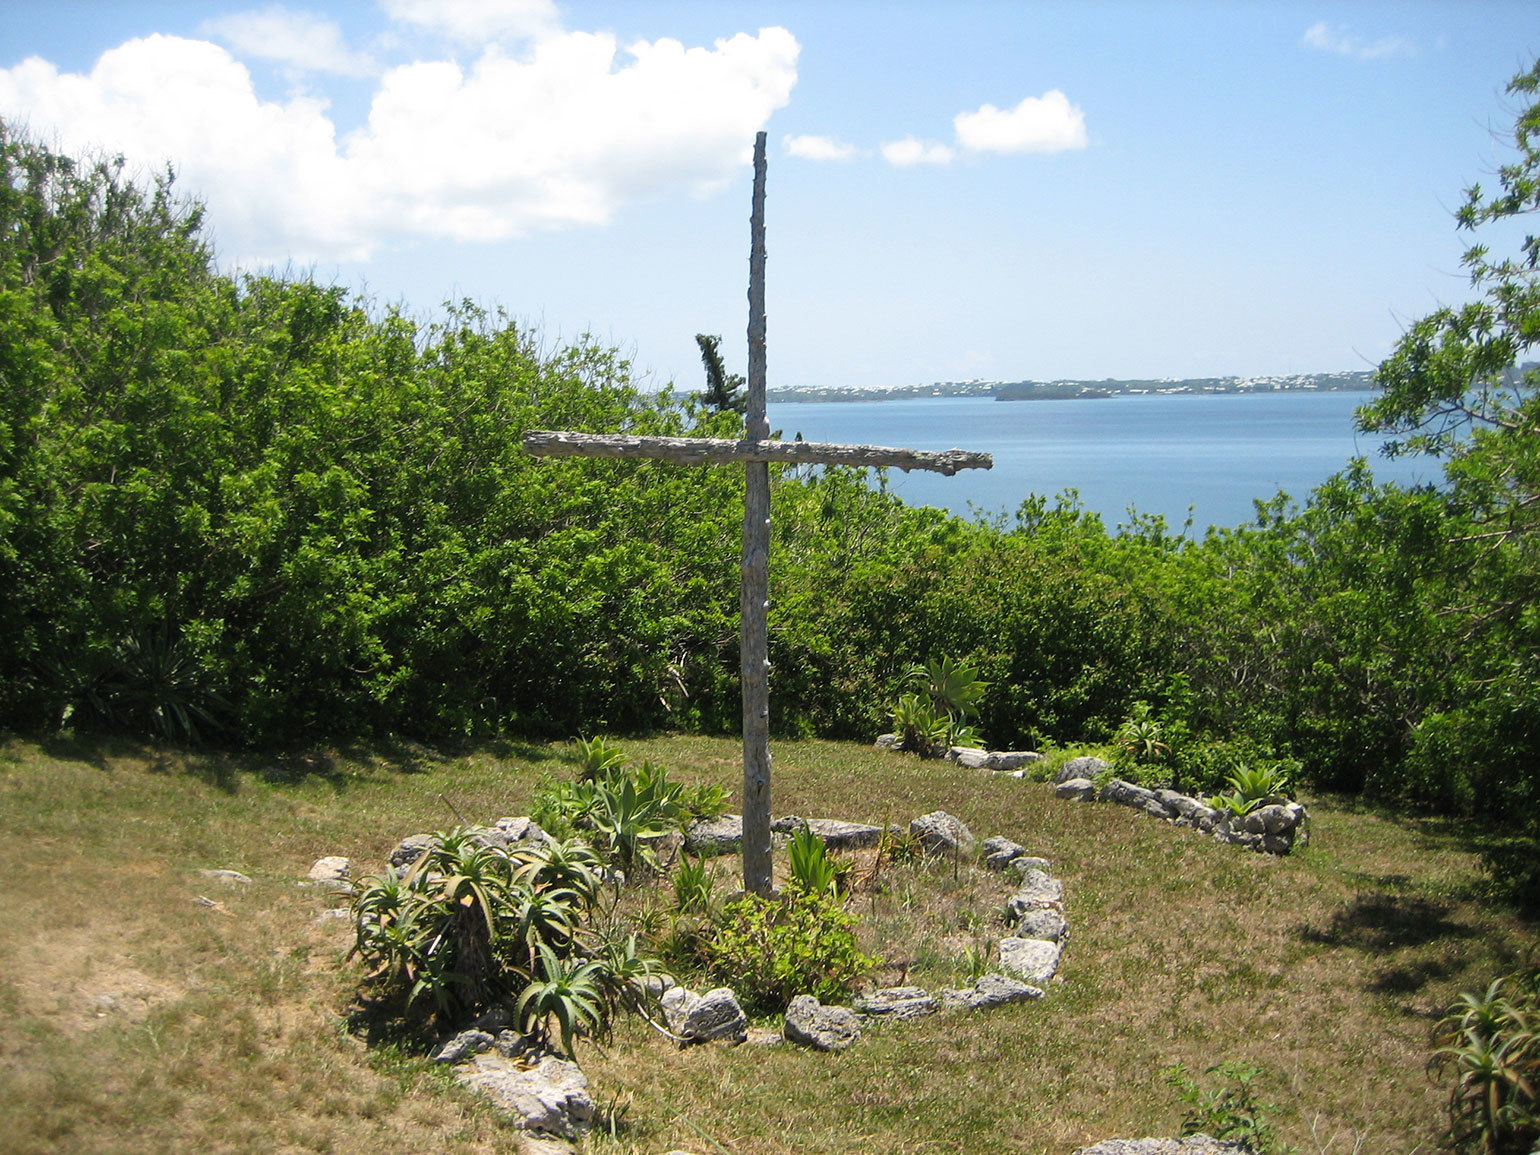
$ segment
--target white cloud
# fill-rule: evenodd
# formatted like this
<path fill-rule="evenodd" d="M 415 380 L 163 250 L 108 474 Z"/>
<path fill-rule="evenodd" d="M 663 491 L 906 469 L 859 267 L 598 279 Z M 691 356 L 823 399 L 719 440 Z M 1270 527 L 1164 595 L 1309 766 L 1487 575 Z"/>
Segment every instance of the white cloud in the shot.
<path fill-rule="evenodd" d="M 153 168 L 172 163 L 182 189 L 207 201 L 222 255 L 238 262 L 364 258 L 380 244 L 409 237 L 497 241 L 542 228 L 602 224 L 634 197 L 673 193 L 708 194 L 729 182 L 749 160 L 753 136 L 791 96 L 800 46 L 785 29 L 769 28 L 691 49 L 669 38 L 619 48 L 611 35 L 564 31 L 543 37 L 517 60 L 493 45 L 467 69 L 451 61 L 422 61 L 390 69 L 381 76 L 366 125 L 339 141 L 323 101 L 299 95 L 279 103 L 258 98 L 245 65 L 211 42 L 157 35 L 128 42 L 103 54 L 89 75 L 65 73 L 37 57 L 0 72 L 0 114 L 70 151 L 104 150 Z"/>
<path fill-rule="evenodd" d="M 955 158 L 953 149 L 941 143 L 921 140 L 909 135 L 902 140 L 884 143 L 880 148 L 884 159 L 894 166 L 907 167 L 924 164 L 935 165 L 947 165 Z"/>
<path fill-rule="evenodd" d="M 323 72 L 355 77 L 366 76 L 378 70 L 367 54 L 354 52 L 346 47 L 340 27 L 335 22 L 307 13 L 291 11 L 280 6 L 272 6 L 261 10 L 235 13 L 204 21 L 200 31 L 224 42 L 239 56 L 273 60 L 298 72 Z"/>
<path fill-rule="evenodd" d="M 867 155 L 865 150 L 832 137 L 816 135 L 790 135 L 785 138 L 784 147 L 789 155 L 815 161 L 849 161 Z"/>
<path fill-rule="evenodd" d="M 1318 22 L 1307 29 L 1302 39 L 1305 45 L 1317 50 L 1362 59 L 1373 59 L 1387 56 L 1416 54 L 1416 46 L 1414 42 L 1403 36 L 1392 36 L 1370 41 L 1350 33 L 1343 27 L 1332 27 L 1323 22 Z"/>
<path fill-rule="evenodd" d="M 958 146 L 969 151 L 1003 153 L 1050 153 L 1087 147 L 1084 111 L 1071 103 L 1063 92 L 1053 88 L 1040 97 L 1026 97 L 1012 110 L 1002 110 L 986 103 L 974 112 L 959 113 L 953 120 Z"/>
<path fill-rule="evenodd" d="M 561 21 L 553 0 L 380 0 L 381 6 L 393 21 L 406 23 L 459 44 L 478 46 L 501 41 L 530 39 L 554 34 L 560 29 Z"/>

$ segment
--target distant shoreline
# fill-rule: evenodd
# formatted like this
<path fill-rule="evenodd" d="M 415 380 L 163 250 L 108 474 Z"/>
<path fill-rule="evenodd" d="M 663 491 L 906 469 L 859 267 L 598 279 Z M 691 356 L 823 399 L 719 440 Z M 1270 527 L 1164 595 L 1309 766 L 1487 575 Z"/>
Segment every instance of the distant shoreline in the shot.
<path fill-rule="evenodd" d="M 768 403 L 873 402 L 935 398 L 980 397 L 1003 401 L 1031 401 L 1101 399 L 1122 396 L 1178 396 L 1342 392 L 1370 392 L 1376 388 L 1372 370 L 1275 376 L 1178 379 L 1076 380 L 996 382 L 973 381 L 879 388 L 800 386 L 767 389 Z"/>

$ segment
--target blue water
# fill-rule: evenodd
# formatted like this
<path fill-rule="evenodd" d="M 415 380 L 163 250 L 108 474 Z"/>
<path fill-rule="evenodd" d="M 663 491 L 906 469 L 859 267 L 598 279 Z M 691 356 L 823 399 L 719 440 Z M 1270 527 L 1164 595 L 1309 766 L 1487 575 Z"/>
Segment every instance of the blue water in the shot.
<path fill-rule="evenodd" d="M 770 403 L 770 425 L 789 439 L 800 432 L 805 440 L 873 444 L 925 449 L 959 448 L 993 453 L 994 469 L 964 471 L 950 478 L 923 472 L 889 471 L 888 488 L 912 505 L 934 505 L 968 516 L 971 505 L 989 513 L 1012 513 L 1027 496 L 1076 489 L 1086 509 L 1099 513 L 1109 528 L 1128 520 L 1128 510 L 1163 515 L 1175 530 L 1191 516 L 1195 529 L 1237 525 L 1254 517 L 1253 501 L 1284 491 L 1303 504 L 1310 491 L 1357 456 L 1368 457 L 1376 479 L 1404 484 L 1439 480 L 1439 470 L 1428 460 L 1379 457 L 1380 438 L 1353 432 L 1353 411 L 1375 395 L 1364 391 L 1167 396 L 1127 396 L 1090 400 L 997 402 L 990 398 L 932 398 L 861 403 Z"/>

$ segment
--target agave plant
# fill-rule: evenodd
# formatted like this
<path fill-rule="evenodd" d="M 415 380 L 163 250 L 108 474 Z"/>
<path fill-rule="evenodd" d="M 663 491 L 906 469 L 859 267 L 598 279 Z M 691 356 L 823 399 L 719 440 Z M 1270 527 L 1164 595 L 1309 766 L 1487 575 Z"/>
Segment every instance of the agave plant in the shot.
<path fill-rule="evenodd" d="M 549 1041 L 551 1020 L 555 1020 L 559 1030 L 563 1052 L 572 1058 L 574 1035 L 580 1032 L 599 1033 L 606 1021 L 602 985 L 603 964 L 592 960 L 565 960 L 543 943 L 538 951 L 538 976 L 529 983 L 520 996 L 516 1008 L 523 1034 L 541 1044 Z"/>
<path fill-rule="evenodd" d="M 1263 805 L 1286 801 L 1289 784 L 1287 775 L 1278 765 L 1264 765 L 1253 767 L 1237 765 L 1226 780 L 1232 791 L 1211 796 L 1206 800 L 1209 805 L 1242 816 Z"/>
<path fill-rule="evenodd" d="M 582 759 L 582 766 L 579 773 L 580 780 L 586 781 L 603 780 L 626 763 L 620 747 L 608 745 L 601 735 L 591 739 L 578 739 L 577 743 Z"/>
<path fill-rule="evenodd" d="M 951 732 L 951 720 L 947 717 L 937 715 L 928 701 L 913 693 L 900 695 L 891 712 L 899 737 L 899 749 L 927 755 L 946 745 Z"/>
<path fill-rule="evenodd" d="M 909 680 L 920 687 L 936 712 L 958 721 L 965 721 L 977 716 L 979 703 L 989 684 L 978 679 L 976 668 L 966 662 L 960 662 L 949 657 L 912 667 L 909 674 Z"/>
<path fill-rule="evenodd" d="M 1483 993 L 1464 992 L 1441 1022 L 1430 1066 L 1436 1069 L 1454 1068 L 1455 1080 L 1449 1099 L 1451 1129 L 1462 1150 L 1479 1150 L 1488 1155 L 1523 1155 L 1540 1145 L 1540 985 L 1539 969 L 1527 974 L 1503 976 L 1493 981 Z"/>

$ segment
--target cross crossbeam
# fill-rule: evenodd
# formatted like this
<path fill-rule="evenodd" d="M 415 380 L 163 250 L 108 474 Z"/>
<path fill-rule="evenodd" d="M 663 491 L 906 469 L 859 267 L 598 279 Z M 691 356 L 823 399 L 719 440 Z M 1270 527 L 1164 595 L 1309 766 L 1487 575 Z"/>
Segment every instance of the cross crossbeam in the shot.
<path fill-rule="evenodd" d="M 742 687 L 744 768 L 742 860 L 745 891 L 768 895 L 772 886 L 768 667 L 768 557 L 770 545 L 769 462 L 932 470 L 949 476 L 964 468 L 992 468 L 991 455 L 954 449 L 938 452 L 872 446 L 770 440 L 765 401 L 764 213 L 766 133 L 756 136 L 750 262 L 746 439 L 740 440 L 543 431 L 527 432 L 522 444 L 532 455 L 654 459 L 689 465 L 744 464 L 746 477 L 740 620 L 740 671 Z"/>
<path fill-rule="evenodd" d="M 522 445 L 531 454 L 558 457 L 654 458 L 676 464 L 705 465 L 756 462 L 838 465 L 930 470 L 950 476 L 962 469 L 992 467 L 990 454 L 960 450 L 926 451 L 867 445 L 774 440 L 744 440 L 541 431 L 531 431 L 525 434 Z"/>

